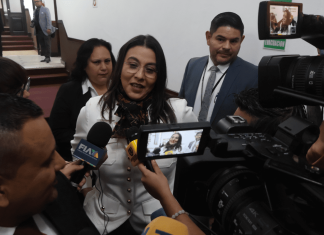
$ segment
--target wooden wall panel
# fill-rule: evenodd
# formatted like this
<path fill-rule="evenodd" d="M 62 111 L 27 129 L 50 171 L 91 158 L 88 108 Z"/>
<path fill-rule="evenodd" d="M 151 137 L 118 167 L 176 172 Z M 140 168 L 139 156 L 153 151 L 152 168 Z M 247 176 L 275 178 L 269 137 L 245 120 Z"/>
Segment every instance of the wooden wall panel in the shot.
<path fill-rule="evenodd" d="M 58 26 L 60 34 L 61 57 L 63 61 L 64 61 L 66 66 L 66 71 L 71 72 L 74 63 L 76 59 L 78 48 L 82 45 L 84 41 L 71 38 L 68 37 L 63 23 L 60 19 L 58 22 Z"/>

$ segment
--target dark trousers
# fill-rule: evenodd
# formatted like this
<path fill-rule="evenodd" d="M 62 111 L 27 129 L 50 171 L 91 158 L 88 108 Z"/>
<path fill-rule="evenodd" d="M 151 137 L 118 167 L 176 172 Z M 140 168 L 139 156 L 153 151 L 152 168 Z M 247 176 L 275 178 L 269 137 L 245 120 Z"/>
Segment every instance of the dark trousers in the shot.
<path fill-rule="evenodd" d="M 51 52 L 51 35 L 45 35 L 41 30 L 40 32 L 38 31 L 36 35 L 38 43 L 41 49 L 41 55 L 47 57 L 45 58 L 50 58 Z"/>

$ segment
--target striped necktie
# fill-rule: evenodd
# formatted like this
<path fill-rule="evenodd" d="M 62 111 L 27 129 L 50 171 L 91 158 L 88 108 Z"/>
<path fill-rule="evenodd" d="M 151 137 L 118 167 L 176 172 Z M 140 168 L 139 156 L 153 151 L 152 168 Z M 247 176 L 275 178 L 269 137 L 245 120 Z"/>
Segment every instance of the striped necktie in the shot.
<path fill-rule="evenodd" d="M 199 113 L 198 120 L 201 121 L 206 121 L 208 113 L 210 103 L 212 92 L 213 86 L 215 82 L 216 78 L 216 74 L 219 70 L 219 68 L 215 66 L 212 66 L 210 70 L 211 70 L 211 73 L 207 83 L 203 99 L 201 103 L 201 109 Z M 203 84 L 202 85 L 203 87 Z"/>

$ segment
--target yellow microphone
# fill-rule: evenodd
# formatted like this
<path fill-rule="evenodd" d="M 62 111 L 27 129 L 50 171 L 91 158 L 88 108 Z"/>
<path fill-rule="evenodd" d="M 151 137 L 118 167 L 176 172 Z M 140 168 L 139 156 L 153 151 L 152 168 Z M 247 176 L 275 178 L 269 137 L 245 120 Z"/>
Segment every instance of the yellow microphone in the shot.
<path fill-rule="evenodd" d="M 136 158 L 137 160 L 137 144 L 138 140 L 136 139 L 132 141 L 131 141 L 127 147 L 126 146 L 126 151 L 129 159 L 131 160 Z"/>
<path fill-rule="evenodd" d="M 188 230 L 187 226 L 180 222 L 171 218 L 163 216 L 160 216 L 149 223 L 146 227 L 142 233 L 142 235 L 155 235 L 159 234 L 168 235 L 188 235 Z"/>
<path fill-rule="evenodd" d="M 126 151 L 128 158 L 133 166 L 137 166 L 140 163 L 137 156 L 137 144 L 138 140 L 137 138 L 139 129 L 136 127 L 134 126 L 128 129 L 126 134 L 128 142 L 129 142 L 128 146 L 126 147 Z"/>
<path fill-rule="evenodd" d="M 168 155 L 173 155 L 173 150 L 168 150 L 170 151 L 167 151 L 163 154 Z"/>

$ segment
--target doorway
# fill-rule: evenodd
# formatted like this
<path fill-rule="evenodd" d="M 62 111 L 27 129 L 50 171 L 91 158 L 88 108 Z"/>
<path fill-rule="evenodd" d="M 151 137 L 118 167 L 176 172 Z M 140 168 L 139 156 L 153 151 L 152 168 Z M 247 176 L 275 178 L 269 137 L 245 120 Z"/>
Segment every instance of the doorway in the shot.
<path fill-rule="evenodd" d="M 7 12 L 8 20 L 10 31 L 10 35 L 27 35 L 27 28 L 25 10 L 24 4 L 24 0 L 5 0 L 6 4 L 6 8 Z"/>

